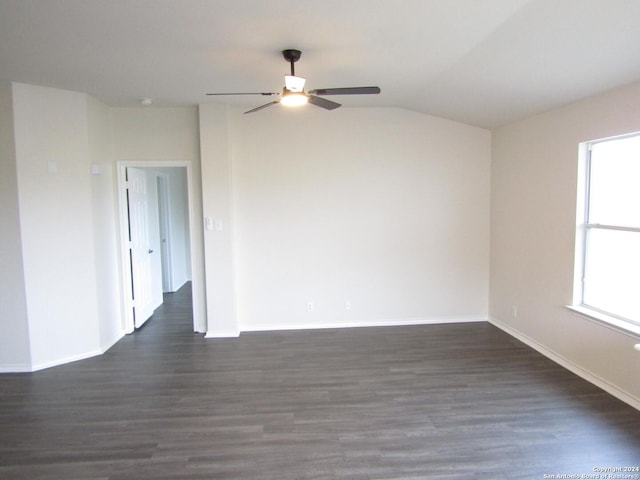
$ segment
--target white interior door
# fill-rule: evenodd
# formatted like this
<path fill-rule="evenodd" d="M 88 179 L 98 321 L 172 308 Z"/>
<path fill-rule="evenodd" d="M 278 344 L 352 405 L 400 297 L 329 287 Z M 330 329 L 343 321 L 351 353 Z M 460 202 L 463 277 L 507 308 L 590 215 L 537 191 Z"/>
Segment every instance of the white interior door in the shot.
<path fill-rule="evenodd" d="M 158 173 L 157 178 L 158 206 L 159 220 L 160 245 L 162 265 L 162 286 L 163 292 L 174 292 L 172 274 L 171 241 L 171 232 L 169 206 L 169 190 L 168 185 L 169 179 L 168 175 Z"/>
<path fill-rule="evenodd" d="M 147 175 L 144 170 L 127 167 L 128 193 L 129 233 L 132 280 L 132 290 L 134 313 L 134 323 L 136 328 L 140 327 L 153 313 L 154 307 L 152 295 L 152 256 L 154 252 L 151 247 L 149 227 L 149 201 L 147 187 Z"/>

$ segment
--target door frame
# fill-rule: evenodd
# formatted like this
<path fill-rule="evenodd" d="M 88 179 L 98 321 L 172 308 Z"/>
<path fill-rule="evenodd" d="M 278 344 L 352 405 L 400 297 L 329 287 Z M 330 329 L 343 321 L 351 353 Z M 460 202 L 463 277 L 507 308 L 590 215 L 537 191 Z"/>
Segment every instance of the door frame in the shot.
<path fill-rule="evenodd" d="M 201 285 L 196 285 L 198 279 L 193 275 L 195 264 L 194 254 L 196 246 L 192 228 L 194 219 L 193 210 L 194 205 L 192 179 L 192 165 L 190 161 L 155 161 L 125 160 L 117 162 L 117 192 L 118 202 L 117 219 L 119 228 L 118 241 L 120 261 L 121 295 L 122 302 L 121 309 L 123 321 L 123 329 L 126 334 L 132 334 L 135 330 L 133 312 L 132 285 L 132 275 L 130 263 L 128 232 L 129 228 L 127 196 L 126 171 L 127 167 L 142 168 L 154 168 L 177 167 L 186 168 L 190 258 L 192 277 L 192 292 L 198 292 Z M 200 309 L 198 304 L 200 300 L 198 295 L 192 294 L 193 329 L 196 333 L 201 320 L 199 316 Z"/>

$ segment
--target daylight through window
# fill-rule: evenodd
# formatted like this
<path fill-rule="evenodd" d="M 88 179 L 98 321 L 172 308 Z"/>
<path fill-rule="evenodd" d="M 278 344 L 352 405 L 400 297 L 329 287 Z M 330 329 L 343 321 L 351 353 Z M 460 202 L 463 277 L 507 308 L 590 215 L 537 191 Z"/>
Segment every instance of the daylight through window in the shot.
<path fill-rule="evenodd" d="M 585 176 L 585 186 L 584 222 L 579 227 L 584 256 L 582 260 L 582 306 L 640 325 L 640 134 L 626 136 L 588 143 Z"/>

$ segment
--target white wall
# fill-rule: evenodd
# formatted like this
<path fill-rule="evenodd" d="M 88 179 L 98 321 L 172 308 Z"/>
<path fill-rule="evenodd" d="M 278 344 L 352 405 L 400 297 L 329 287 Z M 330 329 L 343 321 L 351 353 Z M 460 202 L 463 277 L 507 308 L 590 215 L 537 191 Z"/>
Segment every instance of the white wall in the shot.
<path fill-rule="evenodd" d="M 222 229 L 206 231 L 204 237 L 206 288 L 206 301 L 208 318 L 207 325 L 207 337 L 222 337 L 237 336 L 239 332 L 236 313 L 235 278 L 232 191 L 232 166 L 228 107 L 219 105 L 200 105 L 199 112 L 202 183 L 202 194 L 203 216 L 209 218 L 213 222 L 218 222 Z"/>
<path fill-rule="evenodd" d="M 578 143 L 640 130 L 640 87 L 639 83 L 500 128 L 493 133 L 491 233 L 491 266 L 490 315 L 493 322 L 524 340 L 566 366 L 640 409 L 640 353 L 632 348 L 639 339 L 577 316 L 562 307 L 572 302 L 577 188 Z M 516 306 L 517 316 L 512 315 L 512 306 Z"/>
<path fill-rule="evenodd" d="M 204 282 L 198 125 L 197 108 L 155 109 L 112 109 L 85 94 L 17 83 L 0 85 L 0 146 L 2 190 L 0 194 L 3 229 L 0 247 L 3 276 L 0 287 L 0 371 L 31 371 L 101 353 L 118 340 L 124 332 L 118 239 L 116 181 L 117 160 L 188 162 L 193 200 L 188 213 L 192 215 L 196 283 L 193 294 L 200 331 L 206 331 L 206 309 L 204 301 Z"/>
<path fill-rule="evenodd" d="M 0 371 L 29 371 L 31 367 L 28 320 L 26 306 L 25 285 L 19 216 L 18 193 L 14 136 L 12 93 L 12 84 L 0 82 L 0 223 L 2 227 L 0 238 L 0 306 Z"/>
<path fill-rule="evenodd" d="M 211 182 L 222 181 L 232 172 L 232 212 L 238 328 L 244 330 L 479 320 L 487 318 L 488 306 L 490 132 L 485 130 L 398 109 L 344 109 L 331 112 L 310 108 L 295 112 L 273 108 L 254 115 L 242 115 L 242 109 L 230 109 L 227 121 L 222 113 L 201 129 L 201 138 L 219 149 L 207 155 L 203 148 L 203 165 L 231 156 L 231 164 L 211 172 Z M 307 312 L 307 301 L 314 303 L 314 312 Z M 221 243 L 217 253 L 230 254 Z M 205 232 L 212 239 L 224 232 Z M 217 249 L 213 239 L 206 252 Z M 348 312 L 345 307 L 346 300 L 352 304 Z M 218 194 L 227 186 L 218 186 Z"/>
<path fill-rule="evenodd" d="M 115 169 L 112 164 L 112 131 L 110 119 L 110 108 L 91 97 L 87 97 L 88 140 L 89 152 L 89 159 L 92 169 L 91 186 L 96 278 L 100 342 L 100 347 L 103 352 L 124 335 L 121 291 L 120 286 L 121 272 L 119 265 L 116 225 Z"/>
<path fill-rule="evenodd" d="M 89 159 L 86 95 L 78 93 L 15 83 L 13 89 L 14 124 L 20 221 L 32 368 L 37 369 L 99 353 L 99 343 L 94 240 L 93 235 L 91 177 Z"/>
<path fill-rule="evenodd" d="M 200 149 L 198 133 L 198 112 L 196 108 L 111 108 L 111 123 L 113 130 L 113 162 L 121 161 L 150 162 L 160 163 L 165 162 L 190 162 L 192 179 L 191 188 L 193 197 L 191 231 L 194 247 L 193 254 L 195 267 L 192 273 L 193 282 L 193 297 L 196 308 L 194 312 L 199 331 L 206 331 L 205 283 L 204 270 L 204 253 L 202 219 L 202 198 L 200 166 Z"/>

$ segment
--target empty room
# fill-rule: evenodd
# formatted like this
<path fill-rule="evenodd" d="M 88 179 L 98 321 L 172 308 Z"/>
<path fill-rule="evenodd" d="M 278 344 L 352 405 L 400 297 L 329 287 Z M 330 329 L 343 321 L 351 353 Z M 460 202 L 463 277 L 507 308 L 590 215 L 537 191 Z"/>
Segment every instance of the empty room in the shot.
<path fill-rule="evenodd" d="M 342 480 L 640 478 L 640 141 L 640 3 L 635 0 L 297 0 L 0 0 L 0 477 L 10 479 L 213 479 Z"/>

